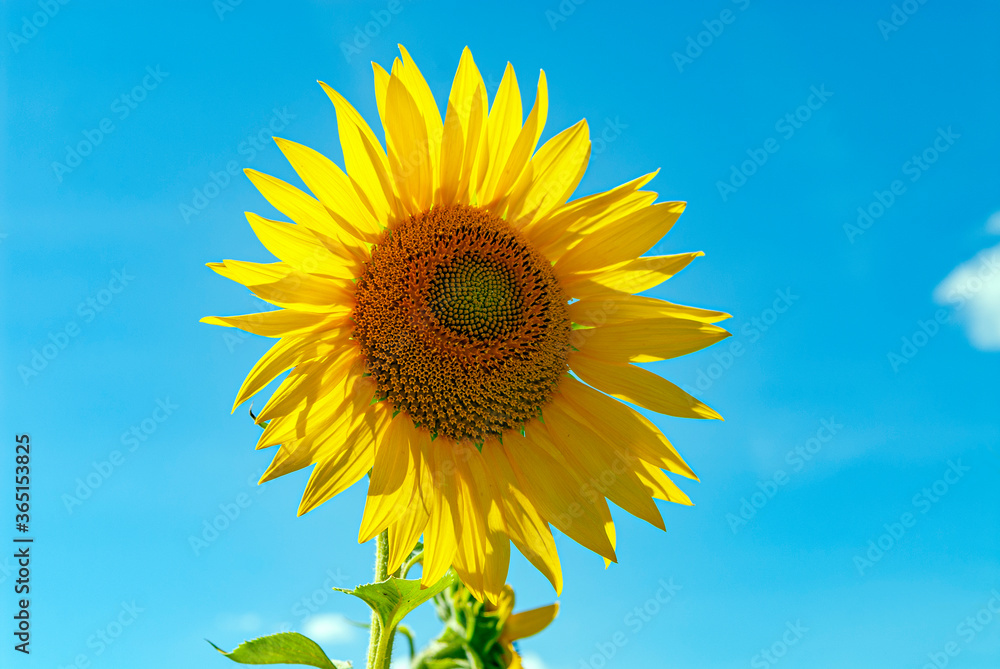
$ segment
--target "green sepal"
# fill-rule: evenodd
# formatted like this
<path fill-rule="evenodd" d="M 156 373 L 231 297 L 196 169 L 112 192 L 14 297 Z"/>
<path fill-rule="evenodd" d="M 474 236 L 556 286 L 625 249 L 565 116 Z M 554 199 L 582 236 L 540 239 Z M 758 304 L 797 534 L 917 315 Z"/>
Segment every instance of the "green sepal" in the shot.
<path fill-rule="evenodd" d="M 432 598 L 458 579 L 450 569 L 438 582 L 428 588 L 421 588 L 420 579 L 403 579 L 391 576 L 384 581 L 358 586 L 352 590 L 337 588 L 333 589 L 359 598 L 366 602 L 379 618 L 382 630 L 393 634 L 397 626 L 407 615 L 419 606 Z"/>
<path fill-rule="evenodd" d="M 317 643 L 302 635 L 294 632 L 286 632 L 261 637 L 244 642 L 232 651 L 227 653 L 209 641 L 212 646 L 222 654 L 235 662 L 246 664 L 295 664 L 316 667 L 323 669 L 351 669 L 352 664 L 347 661 L 330 660 Z"/>

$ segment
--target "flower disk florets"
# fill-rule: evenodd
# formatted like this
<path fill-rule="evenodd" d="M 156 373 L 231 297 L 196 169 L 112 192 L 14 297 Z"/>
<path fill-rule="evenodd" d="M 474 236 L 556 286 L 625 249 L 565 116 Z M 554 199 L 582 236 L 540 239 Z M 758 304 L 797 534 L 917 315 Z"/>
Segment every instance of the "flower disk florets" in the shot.
<path fill-rule="evenodd" d="M 534 251 L 506 221 L 478 207 L 459 205 L 432 209 L 385 230 L 357 282 L 354 337 L 360 344 L 367 366 L 377 383 L 380 396 L 440 437 L 477 442 L 519 427 L 547 402 L 557 381 L 567 370 L 570 328 L 564 296 L 547 259 Z"/>

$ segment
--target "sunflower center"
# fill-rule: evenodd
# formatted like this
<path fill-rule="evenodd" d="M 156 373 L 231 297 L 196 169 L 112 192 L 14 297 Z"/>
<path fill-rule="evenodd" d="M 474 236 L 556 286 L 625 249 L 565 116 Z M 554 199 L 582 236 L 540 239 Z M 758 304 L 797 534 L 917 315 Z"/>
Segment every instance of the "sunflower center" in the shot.
<path fill-rule="evenodd" d="M 428 305 L 442 325 L 458 333 L 463 333 L 474 339 L 485 341 L 509 335 L 520 323 L 522 305 L 514 276 L 510 269 L 503 264 L 475 253 L 471 253 L 465 257 L 456 259 L 451 263 L 438 267 L 428 292 Z"/>
<path fill-rule="evenodd" d="M 354 338 L 359 342 L 369 370 L 378 386 L 380 396 L 438 435 L 457 440 L 481 441 L 484 437 L 520 427 L 546 404 L 559 377 L 566 372 L 570 330 L 565 298 L 547 260 L 532 249 L 520 235 L 502 219 L 477 207 L 457 205 L 432 209 L 384 231 L 357 282 Z"/>

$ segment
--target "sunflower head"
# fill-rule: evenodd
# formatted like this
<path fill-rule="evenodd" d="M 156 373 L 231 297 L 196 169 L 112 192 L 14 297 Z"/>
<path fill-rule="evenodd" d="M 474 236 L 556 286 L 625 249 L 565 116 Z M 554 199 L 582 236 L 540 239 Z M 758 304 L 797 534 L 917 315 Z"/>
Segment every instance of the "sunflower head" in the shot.
<path fill-rule="evenodd" d="M 645 187 L 654 172 L 607 191 L 571 200 L 591 154 L 585 120 L 539 144 L 548 109 L 546 77 L 540 72 L 534 102 L 525 118 L 515 73 L 509 63 L 492 104 L 468 48 L 463 52 L 443 117 L 429 87 L 405 48 L 389 72 L 374 64 L 376 101 L 382 121 L 383 142 L 347 100 L 322 83 L 335 108 L 345 169 L 310 148 L 276 137 L 277 143 L 311 194 L 276 178 L 250 170 L 246 173 L 265 198 L 292 223 L 247 214 L 252 228 L 277 263 L 226 261 L 209 266 L 279 308 L 264 313 L 203 319 L 278 340 L 250 371 L 236 398 L 238 405 L 287 372 L 256 419 L 265 427 L 257 448 L 279 447 L 262 481 L 312 466 L 299 511 L 305 513 L 370 475 L 359 541 L 389 530 L 391 572 L 424 537 L 423 581 L 432 584 L 452 565 L 477 599 L 501 602 L 512 542 L 560 591 L 562 578 L 551 527 L 613 562 L 616 537 L 608 501 L 662 529 L 655 499 L 691 504 L 667 473 L 696 477 L 656 426 L 628 404 L 671 416 L 718 419 L 718 414 L 665 379 L 635 364 L 670 359 L 705 347 L 729 335 L 715 324 L 728 314 L 635 295 L 671 278 L 701 253 L 644 256 L 680 217 L 684 202 L 660 202 Z"/>
<path fill-rule="evenodd" d="M 353 333 L 382 398 L 439 437 L 482 444 L 485 437 L 520 428 L 540 411 L 568 366 L 570 325 L 564 296 L 548 262 L 506 221 L 486 210 L 461 204 L 433 207 L 383 232 L 376 242 L 357 282 Z"/>

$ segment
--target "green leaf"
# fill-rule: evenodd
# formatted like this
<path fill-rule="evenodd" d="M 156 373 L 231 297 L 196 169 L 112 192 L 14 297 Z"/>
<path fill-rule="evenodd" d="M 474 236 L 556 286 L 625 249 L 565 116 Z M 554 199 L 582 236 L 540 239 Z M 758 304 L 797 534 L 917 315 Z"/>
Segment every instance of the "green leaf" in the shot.
<path fill-rule="evenodd" d="M 445 576 L 432 586 L 422 589 L 418 579 L 403 579 L 391 577 L 381 582 L 362 585 L 350 590 L 335 588 L 334 589 L 360 598 L 368 604 L 379 618 L 382 630 L 386 630 L 392 633 L 405 616 L 419 606 L 432 598 L 454 582 L 457 577 L 450 569 Z"/>
<path fill-rule="evenodd" d="M 349 669 L 353 666 L 350 662 L 330 660 L 317 643 L 302 635 L 294 632 L 287 632 L 270 635 L 244 642 L 231 652 L 226 652 L 209 642 L 218 651 L 235 662 L 246 664 L 296 664 L 317 667 L 321 669 Z"/>

